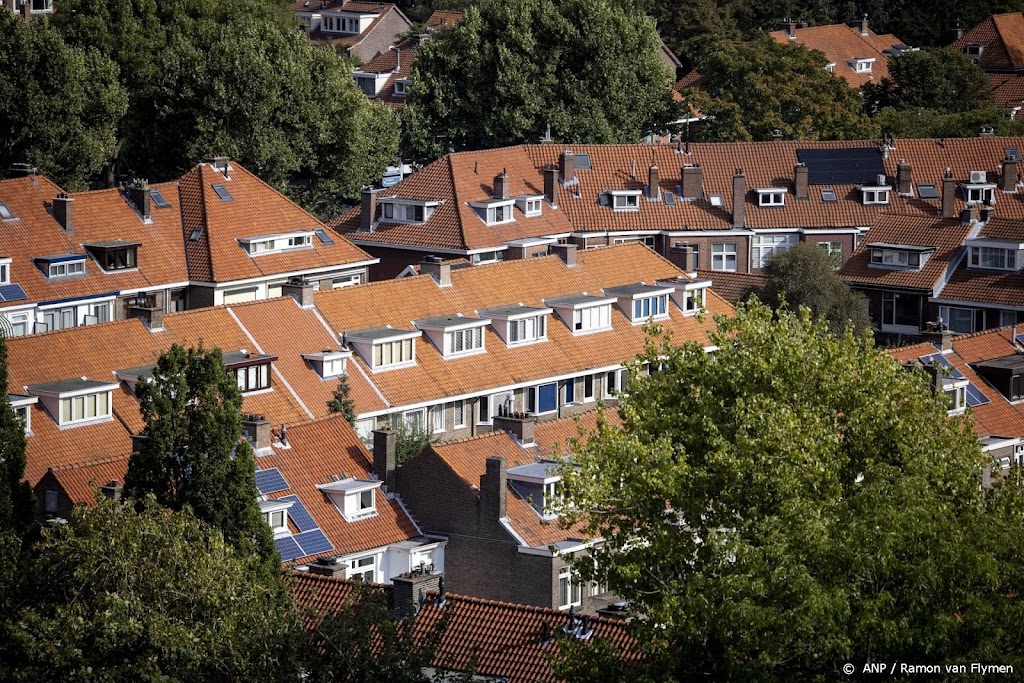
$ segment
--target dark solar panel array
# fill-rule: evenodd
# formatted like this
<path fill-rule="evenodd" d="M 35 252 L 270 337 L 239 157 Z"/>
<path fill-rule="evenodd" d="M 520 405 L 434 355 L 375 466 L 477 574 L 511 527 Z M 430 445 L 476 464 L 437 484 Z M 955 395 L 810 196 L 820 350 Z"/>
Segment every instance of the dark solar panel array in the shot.
<path fill-rule="evenodd" d="M 592 170 L 591 158 L 590 158 L 589 154 L 575 154 L 575 164 L 576 170 Z"/>
<path fill-rule="evenodd" d="M 17 284 L 9 284 L 7 285 L 0 285 L 0 301 L 5 302 L 15 301 L 27 299 L 27 295 L 21 286 Z"/>
<path fill-rule="evenodd" d="M 281 560 L 284 562 L 290 561 L 303 556 L 303 552 L 293 537 L 289 536 L 276 538 L 274 542 L 276 548 L 280 555 Z"/>
<path fill-rule="evenodd" d="M 333 550 L 333 546 L 320 529 L 315 529 L 298 534 L 293 537 L 300 547 L 304 556 L 313 555 L 326 552 Z"/>
<path fill-rule="evenodd" d="M 853 149 L 797 149 L 798 160 L 808 166 L 808 182 L 812 185 L 847 184 L 876 184 L 878 175 L 886 174 L 881 153 L 877 148 L 857 148 Z"/>
<path fill-rule="evenodd" d="M 969 406 L 974 407 L 989 403 L 989 399 L 972 383 L 969 383 L 966 388 L 967 398 L 967 402 Z"/>
<path fill-rule="evenodd" d="M 257 487 L 262 495 L 266 495 L 280 491 L 287 490 L 289 486 L 277 468 L 262 470 L 257 470 L 255 474 Z"/>
<path fill-rule="evenodd" d="M 315 230 L 315 234 L 320 241 L 322 243 L 326 245 L 333 245 L 334 243 L 333 239 L 327 235 L 327 233 L 322 229 Z"/>
<path fill-rule="evenodd" d="M 962 373 L 953 366 L 944 355 L 939 353 L 923 356 L 920 358 L 921 362 L 926 365 L 931 365 L 936 362 L 937 362 L 944 367 L 951 373 L 948 375 L 954 379 L 964 379 L 965 377 Z"/>
<path fill-rule="evenodd" d="M 295 495 L 290 495 L 281 498 L 280 500 L 293 502 L 293 504 L 288 510 L 288 515 L 300 532 L 304 532 L 319 528 L 318 525 L 313 519 L 297 496 Z"/>

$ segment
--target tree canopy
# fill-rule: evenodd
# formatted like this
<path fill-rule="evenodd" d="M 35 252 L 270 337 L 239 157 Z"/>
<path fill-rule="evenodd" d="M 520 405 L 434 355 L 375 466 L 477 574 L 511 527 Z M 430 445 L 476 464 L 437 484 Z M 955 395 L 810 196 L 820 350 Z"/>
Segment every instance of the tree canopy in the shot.
<path fill-rule="evenodd" d="M 768 261 L 763 271 L 765 283 L 761 291 L 761 299 L 774 308 L 785 306 L 794 311 L 802 306 L 809 308 L 812 315 L 825 320 L 833 333 L 840 334 L 850 325 L 856 333 L 870 329 L 871 325 L 864 297 L 852 291 L 836 272 L 837 260 L 821 248 L 812 244 L 803 242 L 784 252 L 776 253 Z"/>
<path fill-rule="evenodd" d="M 899 109 L 927 108 L 943 113 L 959 113 L 989 107 L 993 102 L 993 95 L 987 77 L 972 59 L 964 53 L 945 48 L 926 49 L 906 52 L 892 58 L 889 63 L 889 76 L 877 84 L 869 83 L 864 86 L 865 106 L 869 111 L 877 111 L 884 107 Z"/>
<path fill-rule="evenodd" d="M 255 483 L 255 461 L 250 443 L 241 438 L 241 393 L 234 378 L 225 371 L 220 349 L 207 350 L 202 347 L 187 349 L 175 344 L 159 358 L 150 379 L 140 380 L 135 386 L 141 414 L 146 424 L 138 452 L 132 454 L 125 480 L 124 495 L 142 500 L 147 494 L 153 494 L 158 502 L 174 510 L 191 509 L 199 519 L 219 530 L 243 552 L 255 553 L 266 561 L 267 569 L 275 573 L 279 565 L 269 526 L 261 517 L 257 501 L 259 493 Z"/>
<path fill-rule="evenodd" d="M 0 542 L 0 680 L 33 681 L 44 679 L 107 681 L 147 681 L 298 680 L 295 667 L 301 627 L 278 598 L 278 576 L 268 579 L 261 570 L 259 557 L 236 551 L 217 529 L 205 525 L 189 512 L 170 513 L 149 496 L 139 509 L 102 498 L 96 508 L 76 508 L 67 524 L 47 527 L 33 553 L 18 560 L 16 543 Z"/>
<path fill-rule="evenodd" d="M 669 90 L 672 77 L 659 59 L 660 40 L 653 22 L 634 10 L 626 10 L 611 0 L 482 0 L 467 9 L 463 19 L 445 34 L 444 39 L 427 42 L 420 50 L 413 68 L 413 86 L 403 116 L 405 153 L 423 161 L 436 158 L 448 151 L 486 148 L 538 141 L 550 127 L 552 138 L 562 142 L 589 143 L 635 142 L 673 120 L 674 108 Z"/>
<path fill-rule="evenodd" d="M 707 141 L 752 140 L 770 140 L 777 130 L 786 139 L 814 140 L 870 138 L 874 135 L 873 122 L 861 113 L 862 102 L 857 92 L 825 69 L 826 61 L 821 53 L 790 44 L 780 44 L 765 35 L 749 43 L 724 42 L 706 50 L 699 59 L 697 66 L 703 78 L 705 89 L 691 94 L 688 100 L 709 117 L 699 135 Z"/>
<path fill-rule="evenodd" d="M 328 412 L 341 414 L 350 425 L 355 426 L 356 414 L 354 401 L 350 396 L 351 389 L 346 375 L 341 378 L 338 385 L 333 393 L 331 398 L 327 403 Z"/>
<path fill-rule="evenodd" d="M 909 372 L 875 349 L 869 336 L 831 335 L 824 321 L 813 321 L 808 311 L 776 313 L 757 303 L 739 306 L 735 319 L 719 318 L 711 355 L 694 341 L 681 346 L 655 336 L 643 360 L 664 368 L 650 376 L 638 372 L 620 399 L 623 430 L 602 423 L 590 442 L 570 444 L 576 466 L 563 468 L 566 522 L 581 520 L 605 543 L 577 567 L 584 579 L 602 579 L 642 617 L 634 623 L 666 676 L 678 679 L 771 681 L 843 679 L 842 664 L 886 661 L 948 663 L 985 660 L 1021 666 L 1022 632 L 1004 625 L 1019 622 L 1024 584 L 1024 494 L 1019 468 L 1005 485 L 983 490 L 979 484 L 985 460 L 967 417 L 947 418 L 945 402 L 932 394 L 923 372 Z"/>
<path fill-rule="evenodd" d="M 23 481 L 26 462 L 25 449 L 26 445 L 25 426 L 21 419 L 15 413 L 5 392 L 0 399 L 0 536 L 5 532 L 24 532 L 32 522 L 32 493 L 27 482 Z M 0 333 L 0 387 L 8 387 L 8 367 L 6 338 Z"/>

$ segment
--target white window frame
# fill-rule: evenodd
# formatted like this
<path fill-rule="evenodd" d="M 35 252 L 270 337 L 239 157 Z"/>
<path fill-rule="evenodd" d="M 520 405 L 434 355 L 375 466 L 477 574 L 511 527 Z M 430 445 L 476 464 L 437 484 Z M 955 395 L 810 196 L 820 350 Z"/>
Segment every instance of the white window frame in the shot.
<path fill-rule="evenodd" d="M 278 510 L 274 510 L 263 513 L 264 522 L 268 524 L 275 535 L 289 533 L 288 524 L 288 518 L 287 509 L 282 509 Z M 278 519 L 281 524 L 274 524 Z"/>
<path fill-rule="evenodd" d="M 738 268 L 738 245 L 735 243 L 712 243 L 712 250 L 711 265 L 713 270 L 725 272 L 737 272 Z"/>
<path fill-rule="evenodd" d="M 799 243 L 799 236 L 795 234 L 757 234 L 751 237 L 752 263 L 754 268 L 763 269 L 772 255 L 790 250 Z"/>
<path fill-rule="evenodd" d="M 507 320 L 507 346 L 511 347 L 525 345 L 540 342 L 547 340 L 547 314 L 541 314 Z"/>
<path fill-rule="evenodd" d="M 260 363 L 234 369 L 237 384 L 241 392 L 244 394 L 267 390 L 272 388 L 270 363 Z"/>
<path fill-rule="evenodd" d="M 577 576 L 575 576 L 569 567 L 564 567 L 559 570 L 558 580 L 559 590 L 559 610 L 567 610 L 573 607 L 579 607 L 582 603 L 582 593 L 580 583 Z"/>
<path fill-rule="evenodd" d="M 994 200 L 994 193 L 995 185 L 990 183 L 984 184 L 966 184 L 962 186 L 964 190 L 964 198 L 965 204 L 970 205 L 982 204 L 987 202 L 990 203 Z"/>
<path fill-rule="evenodd" d="M 515 202 L 511 202 L 506 204 L 501 204 L 494 206 L 488 206 L 486 210 L 486 219 L 485 221 L 487 225 L 495 225 L 506 224 L 514 221 L 515 219 L 513 208 Z"/>
<path fill-rule="evenodd" d="M 597 304 L 599 305 L 577 308 L 573 310 L 573 334 L 578 334 L 603 331 L 608 330 L 612 328 L 611 316 L 611 304 Z"/>
<path fill-rule="evenodd" d="M 50 263 L 48 267 L 48 278 L 59 278 L 85 274 L 85 260 L 77 260 L 65 261 L 57 263 Z"/>
<path fill-rule="evenodd" d="M 403 411 L 401 417 L 403 426 L 407 429 L 415 429 L 421 431 L 426 428 L 426 423 L 427 417 L 425 408 L 419 408 L 413 410 Z"/>
<path fill-rule="evenodd" d="M 465 428 L 467 426 L 466 417 L 466 400 L 462 399 L 452 402 L 453 422 L 453 429 Z"/>
<path fill-rule="evenodd" d="M 959 333 L 969 334 L 974 332 L 978 312 L 974 309 L 962 307 L 946 306 L 940 306 L 939 311 L 940 316 L 951 331 Z M 957 317 L 956 323 L 952 318 Z"/>
<path fill-rule="evenodd" d="M 645 322 L 650 319 L 659 320 L 667 319 L 669 316 L 668 303 L 668 295 L 655 295 L 647 297 L 638 297 L 633 299 L 630 311 L 631 321 L 636 324 Z"/>
<path fill-rule="evenodd" d="M 970 246 L 970 257 L 969 266 L 976 268 L 998 270 L 1013 271 L 1017 271 L 1017 249 L 1013 249 L 1002 247 Z M 1002 265 L 995 264 L 996 260 L 1001 261 Z M 995 258 L 1000 255 L 1001 251 L 1001 258 Z"/>
<path fill-rule="evenodd" d="M 785 205 L 785 197 L 787 193 L 786 188 L 765 188 L 756 190 L 758 197 L 758 207 L 780 207 Z"/>
<path fill-rule="evenodd" d="M 616 395 L 622 391 L 622 374 L 623 370 L 621 369 L 608 371 L 603 373 L 602 392 L 602 397 L 606 399 L 611 399 L 616 397 Z M 614 387 L 612 387 L 609 378 L 614 378 Z"/>
<path fill-rule="evenodd" d="M 471 327 L 446 331 L 444 335 L 444 357 L 449 358 L 471 355 L 486 352 L 484 326 Z"/>
<path fill-rule="evenodd" d="M 611 204 L 614 211 L 639 211 L 639 202 L 641 191 L 610 191 Z"/>
<path fill-rule="evenodd" d="M 12 262 L 12 258 L 0 259 L 0 284 L 10 284 L 10 267 Z"/>
<path fill-rule="evenodd" d="M 700 313 L 706 309 L 706 299 L 707 287 L 700 287 L 684 291 L 684 315 L 691 316 Z"/>
<path fill-rule="evenodd" d="M 553 413 L 558 411 L 559 405 L 558 382 L 546 382 L 544 383 L 527 389 L 527 411 L 536 415 L 544 415 Z M 540 389 L 545 386 L 549 387 L 554 386 L 555 403 L 552 409 L 547 411 L 541 412 L 539 409 Z"/>
<path fill-rule="evenodd" d="M 862 189 L 862 203 L 865 205 L 889 205 L 889 200 L 890 188 L 886 187 L 866 187 Z"/>
<path fill-rule="evenodd" d="M 58 425 L 63 426 L 69 426 L 95 422 L 100 420 L 104 420 L 112 416 L 112 391 L 103 391 L 67 397 L 59 398 L 59 413 Z"/>
<path fill-rule="evenodd" d="M 592 374 L 584 375 L 582 392 L 583 396 L 582 400 L 584 403 L 596 401 L 596 376 Z M 589 392 L 588 389 L 588 382 L 589 384 Z"/>
<path fill-rule="evenodd" d="M 446 431 L 446 417 L 445 404 L 442 403 L 432 407 L 431 410 L 431 415 L 432 433 L 442 433 Z"/>
<path fill-rule="evenodd" d="M 414 366 L 416 362 L 416 349 L 415 338 L 388 341 L 388 340 L 377 341 L 372 344 L 372 366 L 373 370 Z M 399 352 L 396 359 L 396 350 Z"/>
<path fill-rule="evenodd" d="M 377 554 L 347 559 L 346 568 L 346 578 L 351 580 L 356 579 L 361 579 L 370 583 L 376 582 L 378 568 L 377 565 Z"/>

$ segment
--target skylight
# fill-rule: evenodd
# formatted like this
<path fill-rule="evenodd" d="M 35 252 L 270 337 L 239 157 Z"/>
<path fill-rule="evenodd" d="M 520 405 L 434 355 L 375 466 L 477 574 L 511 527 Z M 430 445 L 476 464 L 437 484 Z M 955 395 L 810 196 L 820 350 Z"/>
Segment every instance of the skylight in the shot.
<path fill-rule="evenodd" d="M 154 204 L 158 208 L 169 208 L 170 205 L 160 192 L 154 188 L 150 188 L 150 195 Z"/>
<path fill-rule="evenodd" d="M 919 199 L 936 199 L 940 197 L 939 193 L 935 184 L 918 184 L 917 186 Z"/>
<path fill-rule="evenodd" d="M 321 229 L 315 230 L 315 234 L 320 241 L 322 243 L 326 245 L 333 245 L 334 243 L 333 239 L 329 237 L 325 231 Z"/>
<path fill-rule="evenodd" d="M 821 194 L 822 200 L 828 202 L 833 202 L 837 201 L 837 197 L 835 191 L 832 189 L 822 189 Z"/>
<path fill-rule="evenodd" d="M 1020 151 L 1016 148 L 1005 148 L 1006 159 L 1013 161 L 1021 162 L 1021 155 Z"/>
<path fill-rule="evenodd" d="M 711 195 L 709 199 L 712 206 L 715 207 L 723 207 L 723 197 L 720 195 Z"/>
<path fill-rule="evenodd" d="M 581 154 L 577 153 L 575 156 L 575 166 L 576 170 L 592 170 L 592 167 L 590 155 L 586 153 Z"/>
<path fill-rule="evenodd" d="M 7 220 L 13 220 L 16 218 L 5 203 L 0 202 L 0 219 Z"/>
<path fill-rule="evenodd" d="M 212 188 L 216 193 L 221 200 L 225 202 L 232 201 L 232 197 L 223 184 L 217 183 L 212 185 Z"/>
<path fill-rule="evenodd" d="M 193 229 L 189 237 L 189 240 L 194 242 L 199 240 L 202 234 L 202 228 Z"/>

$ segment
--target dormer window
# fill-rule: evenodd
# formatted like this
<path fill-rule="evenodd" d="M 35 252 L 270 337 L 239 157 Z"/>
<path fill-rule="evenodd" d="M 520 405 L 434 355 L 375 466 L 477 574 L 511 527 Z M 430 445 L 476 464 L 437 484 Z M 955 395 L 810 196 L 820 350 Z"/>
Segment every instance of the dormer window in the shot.
<path fill-rule="evenodd" d="M 575 335 L 597 332 L 611 329 L 611 305 L 617 300 L 613 298 L 594 296 L 585 293 L 578 295 L 545 300 L 545 302 L 557 311 L 559 316 Z"/>
<path fill-rule="evenodd" d="M 967 404 L 967 388 L 970 382 L 965 378 L 961 378 L 941 377 L 942 389 L 948 401 L 947 415 L 952 416 L 962 414 L 966 410 Z"/>
<path fill-rule="evenodd" d="M 614 211 L 635 211 L 639 210 L 639 199 L 643 190 L 611 190 L 607 192 L 611 199 L 611 205 Z"/>
<path fill-rule="evenodd" d="M 12 409 L 22 422 L 24 429 L 26 435 L 31 434 L 31 406 L 39 401 L 37 396 L 18 394 L 8 394 L 8 399 Z"/>
<path fill-rule="evenodd" d="M 480 311 L 481 315 L 495 319 L 494 328 L 503 339 L 508 347 L 519 346 L 546 341 L 547 323 L 547 318 L 553 311 L 549 308 L 529 307 L 519 304 Z"/>
<path fill-rule="evenodd" d="M 407 79 L 397 79 L 394 84 L 394 95 L 398 97 L 405 97 L 408 93 L 408 89 L 412 82 Z"/>
<path fill-rule="evenodd" d="M 12 258 L 0 258 L 0 284 L 5 285 L 10 283 L 10 267 L 12 262 Z"/>
<path fill-rule="evenodd" d="M 542 202 L 543 196 L 527 196 L 517 197 L 515 200 L 516 205 L 526 217 L 532 217 L 541 215 L 542 211 Z"/>
<path fill-rule="evenodd" d="M 851 60 L 850 64 L 856 73 L 871 73 L 873 68 L 873 63 L 876 58 L 860 58 Z"/>
<path fill-rule="evenodd" d="M 934 249 L 933 247 L 921 247 L 909 245 L 901 245 L 876 243 L 869 245 L 870 253 L 870 265 L 874 267 L 905 268 L 919 269 L 924 266 Z"/>
<path fill-rule="evenodd" d="M 69 254 L 36 259 L 37 263 L 48 278 L 57 278 L 81 275 L 85 275 L 85 256 L 81 254 Z"/>
<path fill-rule="evenodd" d="M 972 241 L 968 243 L 970 249 L 969 266 L 975 268 L 1014 271 L 1018 270 L 1018 253 L 1024 244 L 1006 244 L 984 245 L 979 241 Z"/>
<path fill-rule="evenodd" d="M 387 326 L 346 333 L 345 338 L 355 349 L 372 370 L 376 371 L 400 368 L 415 365 L 415 340 L 423 333 L 418 330 L 401 330 Z"/>
<path fill-rule="evenodd" d="M 514 467 L 507 469 L 507 480 L 521 497 L 530 502 L 534 509 L 544 518 L 551 519 L 556 516 L 553 511 L 562 501 L 560 495 L 560 484 L 561 478 L 558 472 L 559 464 L 548 459 L 533 463 Z"/>
<path fill-rule="evenodd" d="M 769 207 L 784 206 L 786 192 L 786 188 L 764 188 L 755 190 L 758 196 L 758 206 L 763 207 Z"/>
<path fill-rule="evenodd" d="M 251 353 L 245 350 L 223 354 L 224 365 L 228 372 L 234 374 L 239 388 L 243 394 L 271 389 L 271 363 L 277 360 L 278 356 L 256 353 Z"/>
<path fill-rule="evenodd" d="M 115 383 L 95 381 L 83 378 L 77 378 L 51 383 L 34 385 L 27 387 L 29 394 L 38 397 L 50 414 L 55 417 L 61 427 L 77 426 L 111 419 L 111 393 L 119 385 Z"/>
<path fill-rule="evenodd" d="M 303 359 L 310 363 L 322 379 L 330 379 L 343 376 L 347 373 L 347 360 L 353 353 L 346 349 L 335 351 L 328 349 L 317 353 L 302 354 Z"/>
<path fill-rule="evenodd" d="M 410 200 L 390 199 L 381 202 L 382 219 L 389 221 L 407 223 L 424 223 L 428 221 L 439 203 Z"/>
<path fill-rule="evenodd" d="M 969 205 L 986 203 L 991 204 L 994 200 L 994 192 L 996 184 L 987 182 L 987 173 L 984 171 L 970 171 L 970 182 L 961 184 L 964 202 Z"/>
<path fill-rule="evenodd" d="M 706 294 L 712 283 L 710 280 L 694 280 L 683 277 L 679 277 L 670 280 L 658 281 L 657 284 L 672 288 L 672 298 L 686 316 L 691 316 L 702 312 L 706 307 Z"/>
<path fill-rule="evenodd" d="M 889 203 L 889 196 L 891 188 L 887 186 L 867 186 L 861 188 L 862 198 L 863 205 L 885 205 Z"/>
<path fill-rule="evenodd" d="M 425 332 L 435 346 L 441 350 L 444 357 L 449 358 L 485 352 L 485 341 L 484 328 L 491 323 L 491 319 L 468 317 L 457 315 L 426 319 L 414 322 L 415 326 Z"/>
<path fill-rule="evenodd" d="M 307 248 L 311 248 L 314 231 L 303 231 L 299 232 L 240 238 L 239 242 L 251 256 L 268 254 Z"/>
<path fill-rule="evenodd" d="M 997 389 L 1008 401 L 1019 401 L 1024 399 L 1024 354 L 1013 354 L 1004 357 L 972 363 L 972 368 L 991 385 Z"/>
<path fill-rule="evenodd" d="M 137 252 L 140 242 L 128 242 L 120 240 L 111 241 L 84 245 L 105 272 L 110 272 L 120 270 L 132 269 L 137 267 Z"/>
<path fill-rule="evenodd" d="M 669 317 L 668 306 L 668 296 L 674 290 L 665 287 L 648 285 L 643 283 L 606 289 L 605 293 L 616 298 L 622 310 L 634 325 L 643 323 L 651 319 L 665 319 Z"/>
<path fill-rule="evenodd" d="M 494 225 L 508 223 L 514 221 L 513 208 L 515 204 L 515 199 L 489 199 L 491 200 L 469 202 L 470 205 L 487 225 Z"/>
<path fill-rule="evenodd" d="M 372 517 L 377 516 L 376 499 L 376 492 L 383 482 L 379 481 L 350 478 L 316 486 L 325 493 L 339 510 L 346 521 L 353 522 Z"/>
<path fill-rule="evenodd" d="M 353 35 L 361 34 L 361 16 L 343 16 L 327 14 L 322 19 L 322 24 L 325 31 L 337 33 L 343 33 Z M 375 15 L 365 15 L 372 19 Z"/>
<path fill-rule="evenodd" d="M 966 54 L 973 59 L 978 60 L 982 54 L 984 50 L 984 45 L 978 44 L 968 44 L 965 49 Z"/>
<path fill-rule="evenodd" d="M 290 534 L 288 526 L 288 509 L 293 506 L 293 501 L 279 500 L 264 500 L 259 502 L 260 510 L 264 520 L 270 527 L 275 535 L 286 535 Z"/>

